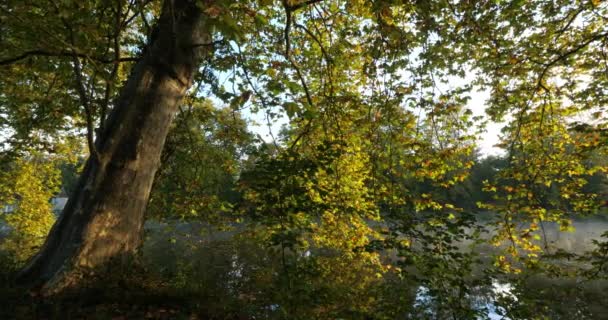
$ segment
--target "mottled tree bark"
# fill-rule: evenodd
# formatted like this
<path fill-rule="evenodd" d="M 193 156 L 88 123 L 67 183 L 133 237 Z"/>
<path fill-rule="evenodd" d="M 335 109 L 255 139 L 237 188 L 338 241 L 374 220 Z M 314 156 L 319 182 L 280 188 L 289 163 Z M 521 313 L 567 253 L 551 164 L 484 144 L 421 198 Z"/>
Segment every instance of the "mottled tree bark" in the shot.
<path fill-rule="evenodd" d="M 133 255 L 141 244 L 145 209 L 155 173 L 159 165 L 161 153 L 170 124 L 181 100 L 190 86 L 201 59 L 208 50 L 209 33 L 202 29 L 203 12 L 195 5 L 195 0 L 166 0 L 154 33 L 144 51 L 142 59 L 135 65 L 128 80 L 122 90 L 102 132 L 95 142 L 97 153 L 90 156 L 75 190 L 41 250 L 20 273 L 20 280 L 25 283 L 41 285 L 44 293 L 51 294 L 73 287 L 77 287 L 85 270 L 98 268 L 113 259 Z"/>

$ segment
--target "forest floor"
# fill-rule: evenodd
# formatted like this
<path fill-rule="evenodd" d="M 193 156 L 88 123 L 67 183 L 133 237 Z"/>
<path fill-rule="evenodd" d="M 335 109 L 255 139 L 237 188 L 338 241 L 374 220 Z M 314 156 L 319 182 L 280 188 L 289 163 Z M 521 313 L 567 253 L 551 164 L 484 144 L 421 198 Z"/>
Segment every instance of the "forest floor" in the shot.
<path fill-rule="evenodd" d="M 195 297 L 180 296 L 166 292 L 152 292 L 131 288 L 107 290 L 91 290 L 83 291 L 78 294 L 71 294 L 55 297 L 42 297 L 30 291 L 15 287 L 8 288 L 4 286 L 0 290 L 0 319 L 46 319 L 50 320 L 91 319 L 108 319 L 115 320 L 138 319 L 186 319 L 190 320 L 215 319 L 208 316 L 204 307 L 197 305 Z M 233 316 L 227 315 L 221 319 L 240 319 L 237 315 Z"/>

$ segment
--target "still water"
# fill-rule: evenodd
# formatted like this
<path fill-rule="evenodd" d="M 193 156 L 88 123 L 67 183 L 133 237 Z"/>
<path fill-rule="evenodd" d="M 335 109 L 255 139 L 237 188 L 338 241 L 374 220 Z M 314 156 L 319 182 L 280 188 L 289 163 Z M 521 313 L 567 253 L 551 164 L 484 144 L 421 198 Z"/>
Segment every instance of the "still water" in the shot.
<path fill-rule="evenodd" d="M 531 274 L 523 276 L 488 277 L 484 283 L 468 289 L 465 303 L 480 313 L 472 317 L 460 317 L 438 310 L 438 302 L 425 285 L 417 285 L 410 289 L 412 310 L 395 319 L 502 319 L 506 320 L 525 319 L 608 319 L 608 280 L 587 280 L 580 277 L 550 277 L 545 274 Z M 165 225 L 147 223 L 149 238 L 144 249 L 144 254 L 150 259 L 163 259 L 157 263 L 168 269 L 165 254 L 172 252 L 171 261 L 176 262 L 183 258 L 187 259 L 188 263 L 199 266 L 205 278 L 211 268 L 222 274 L 213 277 L 226 279 L 227 286 L 237 286 L 231 282 L 245 281 L 249 269 L 265 267 L 246 265 L 243 255 L 254 254 L 255 249 L 229 250 L 225 247 L 239 231 L 216 231 L 209 227 L 196 224 L 183 223 L 172 225 L 168 233 Z M 594 248 L 593 240 L 600 240 L 602 234 L 608 230 L 608 219 L 597 219 L 574 220 L 575 232 L 560 232 L 558 226 L 552 223 L 544 223 L 544 233 L 550 251 L 561 249 L 577 254 L 581 254 Z M 495 249 L 490 246 L 482 246 L 477 249 L 481 256 L 491 257 Z M 182 246 L 177 249 L 171 249 L 176 245 L 194 240 L 203 246 L 194 247 Z M 280 311 L 281 305 L 274 303 L 270 303 L 268 309 L 269 314 Z M 578 262 L 570 261 L 559 261 L 558 263 L 576 268 Z M 470 276 L 482 278 L 484 274 L 480 271 Z M 304 252 L 303 257 L 309 257 L 312 253 Z M 159 258 L 159 252 L 163 254 L 163 258 Z"/>

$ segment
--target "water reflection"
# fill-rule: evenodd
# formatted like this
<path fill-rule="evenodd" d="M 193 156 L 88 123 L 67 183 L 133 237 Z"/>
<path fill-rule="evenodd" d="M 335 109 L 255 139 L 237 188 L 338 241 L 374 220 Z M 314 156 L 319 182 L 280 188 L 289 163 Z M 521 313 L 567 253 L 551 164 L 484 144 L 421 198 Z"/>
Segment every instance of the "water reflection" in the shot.
<path fill-rule="evenodd" d="M 483 294 L 485 288 L 476 288 L 477 294 L 465 297 L 470 301 L 472 308 L 484 315 L 477 318 L 480 319 L 501 320 L 512 320 L 505 315 L 507 311 L 502 306 L 498 305 L 496 299 L 493 297 L 517 300 L 517 297 L 513 294 L 514 287 L 509 283 L 501 282 L 493 278 L 491 288 L 489 294 Z M 430 293 L 429 288 L 420 285 L 416 291 L 416 296 L 414 305 L 414 309 L 422 310 L 428 316 L 434 318 L 439 318 L 437 311 L 433 309 L 434 300 Z"/>
<path fill-rule="evenodd" d="M 198 224 L 175 224 L 167 231 L 167 225 L 147 223 L 149 236 L 144 249 L 145 258 L 167 275 L 174 278 L 186 272 L 188 281 L 179 285 L 189 290 L 206 292 L 206 299 L 217 299 L 217 303 L 224 303 L 228 299 L 237 299 L 246 314 L 245 318 L 270 319 L 285 319 L 285 312 L 298 309 L 284 300 L 284 295 L 293 295 L 293 301 L 313 301 L 319 310 L 332 310 L 331 300 L 333 296 L 326 294 L 334 286 L 344 285 L 329 281 L 325 283 L 306 283 L 307 279 L 314 279 L 317 275 L 291 274 L 290 281 L 299 276 L 304 280 L 304 285 L 293 289 L 295 285 L 284 282 L 283 271 L 279 255 L 266 246 L 247 240 L 238 239 L 239 230 L 219 232 Z M 376 309 L 369 309 L 370 314 L 381 311 L 388 313 L 387 319 L 503 319 L 507 320 L 524 319 L 608 319 L 608 281 L 590 281 L 571 277 L 551 278 L 545 275 L 537 274 L 486 278 L 480 267 L 464 284 L 468 286 L 462 300 L 456 302 L 473 310 L 472 317 L 465 313 L 454 316 L 441 300 L 447 298 L 428 286 L 414 281 L 387 278 L 388 284 L 381 284 L 376 288 L 363 288 L 359 296 L 372 295 Z M 574 220 L 575 233 L 559 232 L 557 225 L 545 223 L 546 238 L 551 250 L 562 249 L 577 253 L 593 249 L 592 239 L 598 239 L 608 228 L 608 221 L 602 219 Z M 305 250 L 295 257 L 298 264 L 313 263 L 317 253 L 313 250 Z M 496 249 L 490 246 L 479 246 L 476 250 L 483 250 L 483 255 L 490 256 Z M 341 317 L 347 319 L 364 319 L 364 316 Z M 318 318 L 336 318 L 336 316 L 318 316 Z M 359 303 L 355 298 L 345 303 Z M 342 308 L 351 313 L 343 301 Z M 304 314 L 310 310 L 299 310 Z M 458 298 L 460 293 L 452 295 Z"/>

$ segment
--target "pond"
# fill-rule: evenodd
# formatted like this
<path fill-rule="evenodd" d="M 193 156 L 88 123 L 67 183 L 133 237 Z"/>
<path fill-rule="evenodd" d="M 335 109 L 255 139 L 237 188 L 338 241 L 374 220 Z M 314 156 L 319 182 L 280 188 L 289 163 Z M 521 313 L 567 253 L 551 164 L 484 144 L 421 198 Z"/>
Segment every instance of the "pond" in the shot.
<path fill-rule="evenodd" d="M 273 298 L 255 296 L 277 289 L 276 282 L 266 279 L 264 283 L 256 282 L 260 273 L 269 278 L 276 277 L 280 269 L 276 266 L 279 262 L 264 248 L 237 238 L 242 230 L 216 231 L 211 227 L 193 223 L 166 225 L 150 222 L 146 224 L 149 236 L 143 253 L 151 263 L 161 267 L 162 271 L 172 275 L 186 272 L 190 283 L 186 287 L 212 291 L 217 294 L 224 289 L 227 296 L 248 297 L 249 303 L 257 305 L 258 311 L 250 311 L 260 318 L 279 319 L 284 305 Z M 459 303 L 473 309 L 475 316 L 454 315 L 442 308 L 441 303 L 426 285 L 413 282 L 403 282 L 400 292 L 408 297 L 399 300 L 408 305 L 395 319 L 464 319 L 468 318 L 487 319 L 608 319 L 608 282 L 604 280 L 589 281 L 578 277 L 550 277 L 545 274 L 529 273 L 522 275 L 487 276 L 483 274 L 483 268 L 477 268 L 467 281 L 468 288 Z M 561 232 L 555 223 L 545 223 L 544 230 L 549 250 L 561 249 L 578 254 L 593 249 L 593 239 L 597 240 L 608 228 L 608 219 L 595 218 L 573 220 L 576 232 Z M 496 249 L 490 246 L 479 246 L 481 256 L 490 257 Z M 316 254 L 308 251 L 300 255 L 300 259 L 309 259 Z M 576 263 L 571 261 L 559 262 L 576 267 Z M 252 292 L 251 286 L 259 286 Z"/>

